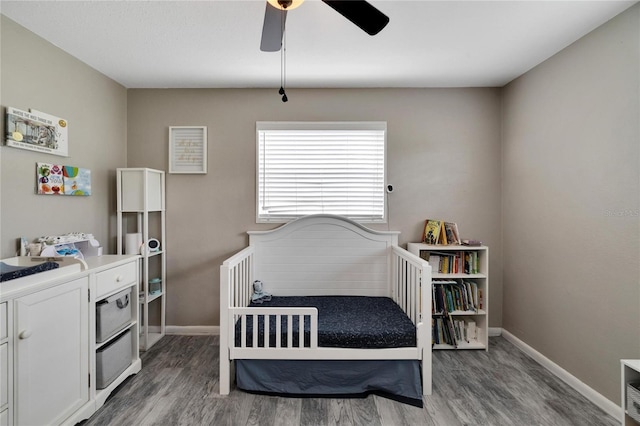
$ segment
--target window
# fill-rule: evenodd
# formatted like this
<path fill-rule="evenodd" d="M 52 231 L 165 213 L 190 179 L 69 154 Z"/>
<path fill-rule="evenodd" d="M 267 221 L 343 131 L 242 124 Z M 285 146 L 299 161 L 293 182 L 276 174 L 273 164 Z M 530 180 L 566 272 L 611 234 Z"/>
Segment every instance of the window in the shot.
<path fill-rule="evenodd" d="M 385 222 L 385 180 L 386 122 L 257 122 L 257 222 L 285 222 L 304 215 L 323 213 L 342 215 L 363 222 Z"/>

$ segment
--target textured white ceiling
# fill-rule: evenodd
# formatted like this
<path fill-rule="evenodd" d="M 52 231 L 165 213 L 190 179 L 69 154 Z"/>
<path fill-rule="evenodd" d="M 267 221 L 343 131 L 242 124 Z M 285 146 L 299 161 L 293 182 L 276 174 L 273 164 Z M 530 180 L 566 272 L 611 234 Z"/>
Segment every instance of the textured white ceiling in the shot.
<path fill-rule="evenodd" d="M 502 86 L 551 56 L 635 3 L 631 1 L 400 1 L 369 0 L 390 18 L 389 26 L 372 38 L 319 0 L 307 0 L 299 8 L 289 12 L 287 20 L 287 87 L 485 87 Z M 265 1 L 186 1 L 13 1 L 1 0 L 0 12 L 128 88 L 276 87 L 280 85 L 280 53 L 261 52 L 259 48 Z"/>

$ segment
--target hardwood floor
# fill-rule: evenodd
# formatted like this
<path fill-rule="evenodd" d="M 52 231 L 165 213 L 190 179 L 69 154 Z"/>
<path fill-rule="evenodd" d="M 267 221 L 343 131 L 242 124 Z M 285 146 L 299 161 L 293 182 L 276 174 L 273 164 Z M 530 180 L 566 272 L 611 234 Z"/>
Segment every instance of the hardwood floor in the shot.
<path fill-rule="evenodd" d="M 142 355 L 143 370 L 125 382 L 107 402 L 84 426 L 105 425 L 410 425 L 440 425 L 444 426 L 467 425 L 618 425 L 616 419 L 612 418 L 501 337 L 490 338 L 490 351 L 435 351 L 433 361 L 433 395 L 424 398 L 424 409 L 418 408 L 372 395 L 362 399 L 300 398 L 287 398 L 248 394 L 233 388 L 229 396 L 218 396 L 218 338 L 214 336 L 167 336 Z"/>

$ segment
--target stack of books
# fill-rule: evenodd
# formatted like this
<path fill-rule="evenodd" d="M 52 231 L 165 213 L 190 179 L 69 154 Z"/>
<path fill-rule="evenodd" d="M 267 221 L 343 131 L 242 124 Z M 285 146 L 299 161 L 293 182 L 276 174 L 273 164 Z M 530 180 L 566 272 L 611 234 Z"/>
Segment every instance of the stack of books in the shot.
<path fill-rule="evenodd" d="M 457 223 L 434 219 L 426 219 L 424 229 L 421 241 L 426 244 L 435 245 L 456 245 L 481 246 L 482 242 L 478 240 L 462 239 L 461 240 Z"/>
<path fill-rule="evenodd" d="M 420 257 L 427 261 L 432 268 L 432 273 L 453 274 L 461 273 L 470 274 L 475 274 L 479 273 L 479 264 L 477 251 L 464 251 L 454 252 L 432 251 L 420 250 Z"/>
<path fill-rule="evenodd" d="M 454 244 L 462 244 L 459 235 L 458 227 L 456 223 L 432 219 L 427 219 L 425 222 L 424 233 L 423 231 L 422 242 L 429 244 L 440 244 L 445 245 Z"/>

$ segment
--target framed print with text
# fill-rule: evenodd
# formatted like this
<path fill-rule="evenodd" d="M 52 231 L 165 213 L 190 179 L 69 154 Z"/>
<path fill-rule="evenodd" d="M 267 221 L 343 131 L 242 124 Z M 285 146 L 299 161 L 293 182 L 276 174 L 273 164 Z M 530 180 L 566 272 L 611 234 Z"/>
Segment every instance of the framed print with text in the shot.
<path fill-rule="evenodd" d="M 169 173 L 174 174 L 207 174 L 207 126 L 171 126 L 169 129 Z"/>

